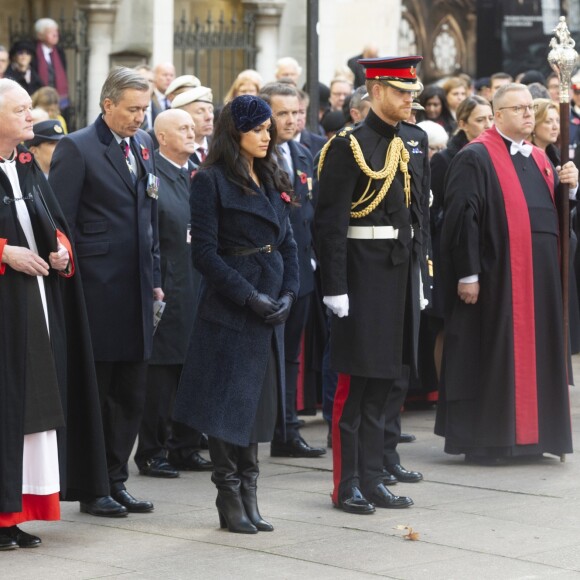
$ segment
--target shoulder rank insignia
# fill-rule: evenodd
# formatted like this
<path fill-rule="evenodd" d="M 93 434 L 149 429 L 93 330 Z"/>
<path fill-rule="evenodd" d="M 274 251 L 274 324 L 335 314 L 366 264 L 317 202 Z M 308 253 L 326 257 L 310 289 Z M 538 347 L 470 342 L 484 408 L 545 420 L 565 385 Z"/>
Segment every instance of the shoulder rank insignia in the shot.
<path fill-rule="evenodd" d="M 346 136 L 346 135 L 348 131 L 352 131 L 353 127 L 352 126 L 348 126 L 346 127 L 345 127 L 340 131 L 339 136 L 342 137 Z"/>

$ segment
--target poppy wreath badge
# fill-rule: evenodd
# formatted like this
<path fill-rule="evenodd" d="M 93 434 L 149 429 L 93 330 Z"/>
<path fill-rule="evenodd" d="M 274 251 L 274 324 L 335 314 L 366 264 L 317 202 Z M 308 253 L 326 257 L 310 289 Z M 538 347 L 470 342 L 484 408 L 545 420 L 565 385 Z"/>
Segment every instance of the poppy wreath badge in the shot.
<path fill-rule="evenodd" d="M 298 177 L 299 177 L 301 184 L 306 184 L 308 181 L 308 175 L 304 172 L 300 170 L 297 170 L 296 172 Z"/>
<path fill-rule="evenodd" d="M 19 153 L 18 158 L 19 163 L 24 164 L 30 163 L 32 160 L 32 154 L 29 152 L 23 152 Z"/>
<path fill-rule="evenodd" d="M 143 160 L 147 161 L 150 157 L 150 153 L 148 148 L 141 144 L 140 146 L 141 148 L 141 153 Z"/>

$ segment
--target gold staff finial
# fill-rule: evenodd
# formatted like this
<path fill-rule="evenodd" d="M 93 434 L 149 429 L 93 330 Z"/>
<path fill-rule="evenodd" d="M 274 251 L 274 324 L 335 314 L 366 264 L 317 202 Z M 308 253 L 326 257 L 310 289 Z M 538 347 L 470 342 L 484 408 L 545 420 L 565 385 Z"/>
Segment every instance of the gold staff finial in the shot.
<path fill-rule="evenodd" d="M 571 83 L 571 77 L 578 58 L 578 52 L 574 49 L 575 43 L 571 36 L 567 26 L 565 16 L 560 16 L 558 24 L 554 30 L 555 36 L 551 40 L 549 45 L 551 49 L 548 55 L 548 61 L 554 71 L 558 74 L 560 86 L 560 103 L 569 103 L 570 99 L 569 91 Z"/>

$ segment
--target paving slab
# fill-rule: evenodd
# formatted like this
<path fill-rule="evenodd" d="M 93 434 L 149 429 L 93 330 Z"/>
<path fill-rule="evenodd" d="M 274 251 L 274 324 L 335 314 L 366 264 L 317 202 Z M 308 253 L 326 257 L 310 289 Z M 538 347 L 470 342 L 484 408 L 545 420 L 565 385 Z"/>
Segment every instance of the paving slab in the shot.
<path fill-rule="evenodd" d="M 215 502 L 216 492 L 208 473 L 185 472 L 172 481 L 141 476 L 131 462 L 128 488 L 135 495 L 155 502 L 155 512 L 116 519 L 98 518 L 79 513 L 78 504 L 63 503 L 61 522 L 30 522 L 21 527 L 42 537 L 41 548 L 0 553 L 0 580 L 87 580 L 107 578 L 151 580 L 308 578 L 345 580 L 375 578 L 446 580 L 580 579 L 580 458 L 570 454 L 564 463 L 554 456 L 499 468 L 465 465 L 462 456 L 447 456 L 443 451 L 443 440 L 433 434 L 434 409 L 406 411 L 403 416 L 403 429 L 418 436 L 415 442 L 398 446 L 404 466 L 423 472 L 425 480 L 417 484 L 398 484 L 390 488 L 395 493 L 412 497 L 416 505 L 407 510 L 378 510 L 373 516 L 352 516 L 333 508 L 329 497 L 332 487 L 332 453 L 317 459 L 271 458 L 268 444 L 260 445 L 259 499 L 261 512 L 275 527 L 275 532 L 246 536 L 220 531 Z M 304 437 L 311 445 L 324 445 L 328 426 L 320 416 L 305 418 Z M 571 389 L 574 442 L 580 446 L 580 388 Z M 404 525 L 418 533 L 417 541 L 406 540 Z M 573 359 L 575 375 L 580 378 L 580 355 Z"/>

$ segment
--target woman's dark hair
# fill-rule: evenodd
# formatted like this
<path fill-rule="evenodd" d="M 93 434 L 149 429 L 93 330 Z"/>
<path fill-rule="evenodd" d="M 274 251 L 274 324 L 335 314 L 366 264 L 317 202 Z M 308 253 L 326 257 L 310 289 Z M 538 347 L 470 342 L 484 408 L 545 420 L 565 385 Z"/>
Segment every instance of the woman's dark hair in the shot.
<path fill-rule="evenodd" d="M 457 122 L 462 121 L 467 122 L 471 114 L 475 108 L 479 105 L 487 106 L 492 107 L 491 103 L 486 99 L 478 95 L 472 95 L 463 100 L 459 105 L 456 111 Z"/>
<path fill-rule="evenodd" d="M 441 113 L 438 119 L 430 119 L 425 112 L 421 112 L 421 115 L 417 115 L 418 120 L 432 120 L 438 122 L 444 126 L 449 133 L 449 127 L 455 127 L 456 125 L 455 120 L 449 108 L 447 101 L 446 94 L 443 88 L 435 84 L 427 85 L 419 97 L 419 101 L 422 106 L 426 108 L 426 102 L 435 97 L 439 98 L 442 107 L 441 109 Z"/>
<path fill-rule="evenodd" d="M 244 193 L 251 195 L 256 193 L 252 186 L 252 181 L 249 171 L 248 162 L 242 154 L 240 145 L 241 133 L 236 129 L 232 115 L 230 102 L 224 106 L 215 125 L 214 131 L 206 160 L 203 164 L 203 168 L 218 165 L 225 170 L 226 176 L 235 184 L 242 188 Z M 285 171 L 281 169 L 276 160 L 276 149 L 277 134 L 275 122 L 272 117 L 269 133 L 271 137 L 266 156 L 262 158 L 254 158 L 253 167 L 261 182 L 266 186 L 289 194 L 293 193 L 293 188 Z"/>

